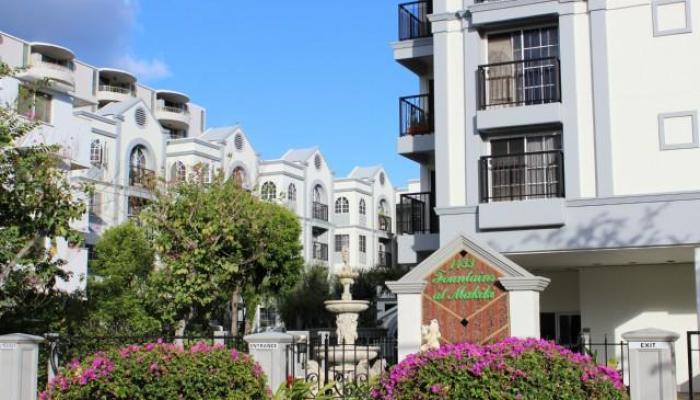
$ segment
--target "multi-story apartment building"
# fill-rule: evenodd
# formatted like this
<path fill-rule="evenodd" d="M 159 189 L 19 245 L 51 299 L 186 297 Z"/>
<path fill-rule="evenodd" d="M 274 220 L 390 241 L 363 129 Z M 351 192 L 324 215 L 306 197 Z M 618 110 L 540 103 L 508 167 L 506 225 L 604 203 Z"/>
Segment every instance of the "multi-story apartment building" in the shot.
<path fill-rule="evenodd" d="M 71 248 L 61 241 L 57 253 L 68 261 L 66 268 L 73 273 L 73 280 L 62 285 L 66 291 L 84 287 L 89 249 L 106 229 L 137 215 L 153 196 L 148 189 L 148 182 L 159 178 L 169 182 L 192 180 L 209 181 L 218 171 L 267 200 L 283 203 L 298 215 L 303 228 L 304 259 L 309 263 L 322 263 L 331 267 L 339 263 L 332 249 L 337 216 L 346 230 L 347 221 L 333 212 L 336 181 L 328 162 L 317 148 L 290 150 L 277 160 L 262 160 L 240 126 L 206 128 L 206 110 L 191 102 L 186 94 L 170 90 L 155 90 L 139 83 L 132 73 L 111 68 L 97 68 L 77 60 L 69 49 L 46 43 L 30 43 L 0 32 L 0 61 L 12 66 L 24 68 L 17 78 L 0 79 L 0 101 L 17 105 L 19 112 L 31 119 L 41 121 L 42 125 L 23 140 L 27 143 L 36 141 L 59 144 L 72 181 L 91 183 L 95 193 L 86 201 L 89 209 L 84 218 L 74 223 L 75 228 L 85 233 L 86 248 Z M 373 253 L 362 265 L 368 268 L 383 260 L 373 254 L 383 248 L 391 261 L 391 228 L 376 220 L 379 213 L 390 222 L 394 220 L 393 187 L 382 168 L 369 169 L 357 168 L 348 180 L 356 183 L 352 188 L 354 199 L 366 196 L 369 223 L 365 227 L 365 249 Z M 27 82 L 49 80 L 50 84 L 33 92 Z M 340 180 L 337 185 L 347 189 L 346 180 Z"/>
<path fill-rule="evenodd" d="M 700 108 L 700 57 L 689 49 L 700 48 L 700 8 L 690 0 L 425 0 L 399 5 L 399 40 L 393 43 L 393 54 L 397 62 L 416 74 L 419 83 L 417 94 L 400 99 L 399 153 L 421 165 L 419 193 L 402 193 L 398 203 L 398 263 L 415 263 L 463 233 L 485 243 L 533 273 L 552 279 L 540 298 L 540 335 L 569 345 L 583 329 L 597 340 L 619 341 L 623 332 L 652 326 L 681 334 L 698 328 L 695 284 L 700 266 L 700 180 L 694 172 L 700 165 L 697 112 Z M 684 389 L 688 379 L 685 357 L 677 357 L 678 382 Z M 685 340 L 676 342 L 676 355 L 686 354 Z"/>

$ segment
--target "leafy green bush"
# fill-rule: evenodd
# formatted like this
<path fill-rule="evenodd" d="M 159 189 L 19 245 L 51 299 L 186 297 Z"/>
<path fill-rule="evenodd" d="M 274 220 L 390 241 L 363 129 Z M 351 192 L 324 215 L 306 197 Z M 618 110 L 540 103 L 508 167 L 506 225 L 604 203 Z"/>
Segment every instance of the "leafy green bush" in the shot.
<path fill-rule="evenodd" d="M 232 400 L 267 399 L 271 396 L 262 369 L 246 354 L 233 350 L 229 351 L 222 346 L 210 346 L 204 343 L 198 343 L 187 349 L 172 344 L 149 343 L 141 346 L 131 345 L 117 350 L 96 353 L 82 360 L 74 360 L 58 374 L 40 396 L 40 400 L 137 399 L 181 399 L 228 399 Z"/>
<path fill-rule="evenodd" d="M 616 370 L 595 364 L 590 356 L 574 353 L 545 340 L 510 338 L 498 343 L 482 346 L 467 343 L 444 346 L 437 350 L 409 356 L 390 371 L 372 391 L 372 398 L 385 400 L 404 399 L 468 399 L 489 400 L 493 399 L 526 400 L 534 399 L 541 400 L 553 399 L 582 400 L 619 400 L 628 399 L 621 377 Z"/>

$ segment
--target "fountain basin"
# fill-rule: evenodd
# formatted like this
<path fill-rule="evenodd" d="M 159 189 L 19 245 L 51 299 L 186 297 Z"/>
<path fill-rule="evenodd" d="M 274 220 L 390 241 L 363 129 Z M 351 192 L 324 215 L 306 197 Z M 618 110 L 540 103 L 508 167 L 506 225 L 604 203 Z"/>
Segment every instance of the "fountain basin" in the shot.
<path fill-rule="evenodd" d="M 369 301 L 363 300 L 330 300 L 324 302 L 327 310 L 334 313 L 358 313 L 367 310 L 369 306 Z"/>
<path fill-rule="evenodd" d="M 365 360 L 371 360 L 377 357 L 380 350 L 380 346 L 371 346 L 356 345 L 342 345 L 330 346 L 328 349 L 328 362 L 332 364 L 356 364 L 360 361 Z M 325 352 L 323 346 L 319 346 L 315 349 L 322 359 L 325 359 Z"/>

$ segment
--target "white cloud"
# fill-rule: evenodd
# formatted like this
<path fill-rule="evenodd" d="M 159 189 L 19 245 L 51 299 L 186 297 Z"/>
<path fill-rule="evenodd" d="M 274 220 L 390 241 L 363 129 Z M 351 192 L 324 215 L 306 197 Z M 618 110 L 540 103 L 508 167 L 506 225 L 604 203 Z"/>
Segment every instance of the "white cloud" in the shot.
<path fill-rule="evenodd" d="M 73 50 L 77 58 L 99 67 L 116 67 L 128 70 L 142 80 L 157 80 L 171 75 L 169 69 L 163 59 L 134 56 L 130 44 L 133 33 L 137 28 L 138 0 L 0 0 L 0 30 L 30 41 L 43 41 L 61 45 Z"/>
<path fill-rule="evenodd" d="M 165 78 L 171 75 L 169 68 L 165 62 L 157 58 L 147 59 L 140 59 L 131 55 L 127 55 L 117 60 L 116 65 L 117 67 L 128 71 L 134 74 L 141 80 L 152 81 Z"/>

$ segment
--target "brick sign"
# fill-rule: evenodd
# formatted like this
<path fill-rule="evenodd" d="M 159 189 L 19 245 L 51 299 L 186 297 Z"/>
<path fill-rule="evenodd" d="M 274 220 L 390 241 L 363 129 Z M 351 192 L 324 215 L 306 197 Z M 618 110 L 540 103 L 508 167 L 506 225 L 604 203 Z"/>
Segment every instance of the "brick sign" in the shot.
<path fill-rule="evenodd" d="M 465 251 L 461 251 L 441 265 L 425 278 L 427 284 L 423 292 L 423 323 L 427 325 L 433 318 L 439 321 L 443 342 L 450 343 L 468 342 L 483 343 L 501 340 L 509 336 L 510 330 L 508 292 L 503 289 L 497 281 L 503 275 L 493 267 Z"/>

